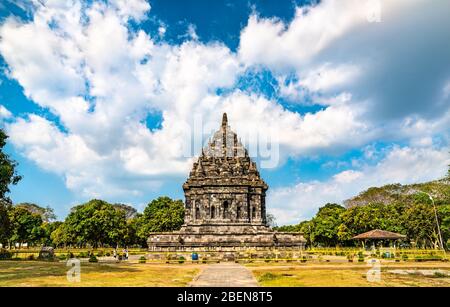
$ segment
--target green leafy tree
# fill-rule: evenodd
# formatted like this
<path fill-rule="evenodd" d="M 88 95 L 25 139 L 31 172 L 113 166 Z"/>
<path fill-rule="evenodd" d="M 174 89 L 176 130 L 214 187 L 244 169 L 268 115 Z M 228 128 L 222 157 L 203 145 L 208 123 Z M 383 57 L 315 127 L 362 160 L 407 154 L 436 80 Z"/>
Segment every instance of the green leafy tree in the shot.
<path fill-rule="evenodd" d="M 151 232 L 164 232 L 178 230 L 182 226 L 184 219 L 184 203 L 180 200 L 173 200 L 168 197 L 160 197 L 148 204 L 144 211 L 142 218 L 142 226 L 139 230 L 139 237 L 147 236 Z"/>
<path fill-rule="evenodd" d="M 1 243 L 3 247 L 7 246 L 11 235 L 11 222 L 9 216 L 9 212 L 11 208 L 11 204 L 9 202 L 2 200 L 0 200 L 0 243 Z"/>
<path fill-rule="evenodd" d="M 381 203 L 372 203 L 367 205 L 351 207 L 341 214 L 342 222 L 338 229 L 338 237 L 341 242 L 347 244 L 354 244 L 352 237 L 371 230 L 378 229 L 402 233 L 405 233 L 405 229 L 403 225 L 403 220 L 402 213 L 404 209 L 401 203 L 395 203 L 390 205 L 386 205 Z"/>
<path fill-rule="evenodd" d="M 7 195 L 10 191 L 8 186 L 17 184 L 21 178 L 16 172 L 17 164 L 15 161 L 11 160 L 9 156 L 3 151 L 7 138 L 8 138 L 3 129 L 0 129 L 0 242 L 5 247 L 11 235 L 11 223 L 9 219 L 9 211 L 11 208 L 11 200 Z"/>
<path fill-rule="evenodd" d="M 124 211 L 116 208 L 112 205 L 104 201 L 95 199 L 84 204 L 74 207 L 65 220 L 63 229 L 66 233 L 61 237 L 66 238 L 71 244 L 75 244 L 82 246 L 89 244 L 94 247 L 106 245 L 117 245 L 122 241 L 126 231 L 126 216 Z"/>
<path fill-rule="evenodd" d="M 318 212 L 311 222 L 310 240 L 316 245 L 334 246 L 338 243 L 339 239 L 338 234 L 338 229 L 342 221 L 341 216 L 344 211 L 345 213 L 345 208 L 337 204 L 331 204 L 329 203 L 324 206 L 320 208 Z"/>
<path fill-rule="evenodd" d="M 40 240 L 43 245 L 47 246 L 51 245 L 55 245 L 51 237 L 51 234 L 64 223 L 59 221 L 51 222 L 45 222 L 45 220 L 41 226 L 42 230 L 43 230 L 41 239 Z"/>
<path fill-rule="evenodd" d="M 124 238 L 123 244 L 127 246 L 139 246 L 143 247 L 147 245 L 148 233 L 145 233 L 145 231 L 139 231 L 144 228 L 144 223 L 143 214 L 137 213 L 135 217 L 127 220 L 127 230 L 126 234 Z"/>
<path fill-rule="evenodd" d="M 450 246 L 450 204 L 445 204 L 447 205 L 442 205 L 438 206 L 437 210 L 438 216 L 440 223 L 440 228 L 444 243 L 445 246 L 446 244 L 448 249 Z"/>
<path fill-rule="evenodd" d="M 18 243 L 20 244 L 27 243 L 31 245 L 38 243 L 44 234 L 44 231 L 41 226 L 43 222 L 41 216 L 37 214 L 34 214 L 25 209 L 21 207 L 12 207 L 9 212 L 9 216 L 11 223 L 11 234 L 10 241 L 13 243 Z"/>
<path fill-rule="evenodd" d="M 6 144 L 6 140 L 8 137 L 2 129 L 0 129 L 0 199 L 10 203 L 10 199 L 6 196 L 10 192 L 9 187 L 11 184 L 14 185 L 18 183 L 21 179 L 21 176 L 18 175 L 16 171 L 17 164 L 15 161 L 11 160 L 9 156 L 3 152 L 3 149 Z"/>
<path fill-rule="evenodd" d="M 52 244 L 56 247 L 66 246 L 67 245 L 76 242 L 76 241 L 75 237 L 70 237 L 71 232 L 67 231 L 66 225 L 65 223 L 61 223 L 51 232 L 50 237 Z"/>

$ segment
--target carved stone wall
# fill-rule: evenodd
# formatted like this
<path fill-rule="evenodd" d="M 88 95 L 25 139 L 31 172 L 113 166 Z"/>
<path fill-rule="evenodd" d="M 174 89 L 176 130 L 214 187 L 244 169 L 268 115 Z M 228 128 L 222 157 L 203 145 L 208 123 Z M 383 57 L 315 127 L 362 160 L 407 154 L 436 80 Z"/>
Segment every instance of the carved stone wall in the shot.
<path fill-rule="evenodd" d="M 280 233 L 272 231 L 266 224 L 266 206 L 265 199 L 268 186 L 261 178 L 256 165 L 249 156 L 247 151 L 238 138 L 228 125 L 227 115 L 223 114 L 221 128 L 215 133 L 194 164 L 187 180 L 183 185 L 185 196 L 185 219 L 181 231 L 169 233 L 151 233 L 148 242 L 150 250 L 184 250 L 188 248 L 219 248 L 223 247 L 244 248 L 250 247 L 267 248 L 304 248 L 305 240 L 301 233 Z"/>

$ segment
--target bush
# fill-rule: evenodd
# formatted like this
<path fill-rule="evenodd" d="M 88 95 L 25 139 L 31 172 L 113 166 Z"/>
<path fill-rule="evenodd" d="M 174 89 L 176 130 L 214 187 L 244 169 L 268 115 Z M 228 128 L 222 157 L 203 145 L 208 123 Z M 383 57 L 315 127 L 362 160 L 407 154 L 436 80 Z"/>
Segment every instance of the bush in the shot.
<path fill-rule="evenodd" d="M 178 258 L 178 263 L 182 264 L 183 263 L 185 262 L 185 257 L 181 256 Z"/>
<path fill-rule="evenodd" d="M 111 255 L 111 253 L 110 252 L 106 252 L 105 255 L 105 256 L 110 257 Z"/>
<path fill-rule="evenodd" d="M 258 278 L 258 281 L 262 282 L 263 281 L 268 281 L 273 280 L 279 278 L 279 275 L 274 274 L 270 272 L 266 272 L 268 273 L 265 273 Z"/>
<path fill-rule="evenodd" d="M 91 254 L 91 256 L 89 258 L 89 262 L 93 263 L 97 263 L 98 261 L 97 257 L 93 254 Z"/>
<path fill-rule="evenodd" d="M 353 262 L 354 255 L 352 254 L 348 254 L 347 256 L 348 262 Z"/>
<path fill-rule="evenodd" d="M 68 257 L 64 254 L 60 254 L 58 257 L 59 260 L 66 260 L 67 258 Z"/>
<path fill-rule="evenodd" d="M 361 251 L 359 251 L 358 254 L 358 262 L 364 262 L 365 257 L 363 252 Z"/>
<path fill-rule="evenodd" d="M 87 252 L 80 252 L 78 255 L 79 258 L 88 258 L 89 256 Z"/>
<path fill-rule="evenodd" d="M 98 250 L 97 257 L 103 257 L 104 255 L 104 253 L 101 249 L 99 252 Z"/>
<path fill-rule="evenodd" d="M 9 251 L 5 249 L 0 249 L 0 260 L 8 260 L 12 258 L 12 253 Z"/>
<path fill-rule="evenodd" d="M 408 259 L 408 255 L 406 254 L 402 254 L 402 259 L 403 261 L 407 261 Z"/>
<path fill-rule="evenodd" d="M 35 260 L 35 256 L 32 254 L 27 256 L 27 260 Z"/>
<path fill-rule="evenodd" d="M 145 256 L 141 256 L 139 259 L 139 263 L 146 263 L 146 262 L 147 258 L 146 260 Z"/>

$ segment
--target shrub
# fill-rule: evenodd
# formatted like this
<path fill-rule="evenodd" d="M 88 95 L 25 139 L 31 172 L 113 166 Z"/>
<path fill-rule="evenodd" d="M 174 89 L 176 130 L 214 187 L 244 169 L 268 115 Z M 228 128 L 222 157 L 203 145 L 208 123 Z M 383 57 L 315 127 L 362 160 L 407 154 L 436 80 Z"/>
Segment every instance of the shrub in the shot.
<path fill-rule="evenodd" d="M 435 273 L 434 271 L 434 277 L 439 278 L 444 278 L 448 277 L 448 275 L 444 273 L 436 271 Z"/>
<path fill-rule="evenodd" d="M 64 254 L 60 254 L 58 257 L 59 260 L 66 260 L 67 258 L 68 257 Z"/>
<path fill-rule="evenodd" d="M 363 254 L 359 254 L 358 257 L 358 262 L 364 262 L 364 255 Z"/>
<path fill-rule="evenodd" d="M 146 260 L 145 256 L 141 256 L 139 259 L 139 263 L 146 263 L 146 262 L 147 258 Z"/>
<path fill-rule="evenodd" d="M 178 258 L 178 263 L 182 264 L 183 263 L 185 262 L 185 257 L 181 256 Z"/>
<path fill-rule="evenodd" d="M 88 256 L 89 258 L 88 253 L 84 252 L 80 252 L 78 255 L 79 258 L 88 258 Z"/>
<path fill-rule="evenodd" d="M 12 257 L 12 253 L 9 251 L 5 249 L 0 249 L 0 260 L 4 260 L 11 259 Z"/>
<path fill-rule="evenodd" d="M 91 256 L 89 258 L 89 262 L 93 263 L 97 263 L 98 261 L 97 257 L 93 254 L 91 254 Z"/>
<path fill-rule="evenodd" d="M 34 254 L 29 255 L 27 256 L 27 260 L 35 260 L 35 258 Z"/>
<path fill-rule="evenodd" d="M 98 250 L 97 257 L 103 257 L 104 253 L 101 249 L 99 252 Z"/>
<path fill-rule="evenodd" d="M 258 278 L 258 282 L 259 280 L 260 282 L 273 280 L 279 278 L 279 275 L 274 274 L 270 272 L 266 272 L 268 273 L 265 273 Z"/>
<path fill-rule="evenodd" d="M 403 261 L 407 261 L 408 259 L 408 255 L 406 254 L 402 254 L 402 259 Z"/>
<path fill-rule="evenodd" d="M 111 255 L 111 253 L 110 252 L 106 252 L 105 255 L 105 256 L 110 257 Z"/>

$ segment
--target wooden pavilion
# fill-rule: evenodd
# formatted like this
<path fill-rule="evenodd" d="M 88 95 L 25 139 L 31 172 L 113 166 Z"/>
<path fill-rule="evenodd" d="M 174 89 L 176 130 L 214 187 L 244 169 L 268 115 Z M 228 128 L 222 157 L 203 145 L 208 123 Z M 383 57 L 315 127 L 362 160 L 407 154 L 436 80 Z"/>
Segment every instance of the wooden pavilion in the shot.
<path fill-rule="evenodd" d="M 372 242 L 372 246 L 375 247 L 375 243 L 379 242 L 382 244 L 383 241 L 386 241 L 393 242 L 395 249 L 395 243 L 400 240 L 405 240 L 406 236 L 398 233 L 376 229 L 358 235 L 351 238 L 355 240 L 359 240 L 363 243 L 362 244 L 364 248 L 367 242 Z"/>

